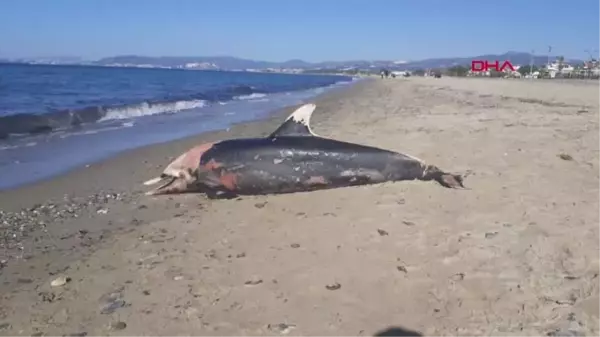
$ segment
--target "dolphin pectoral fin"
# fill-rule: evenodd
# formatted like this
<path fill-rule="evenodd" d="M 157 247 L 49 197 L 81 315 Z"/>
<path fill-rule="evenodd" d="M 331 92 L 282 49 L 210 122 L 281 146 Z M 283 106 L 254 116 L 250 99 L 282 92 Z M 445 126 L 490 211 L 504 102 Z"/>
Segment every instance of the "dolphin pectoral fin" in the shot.
<path fill-rule="evenodd" d="M 205 193 L 208 198 L 211 199 L 215 200 L 220 199 L 233 199 L 238 197 L 238 195 L 237 194 L 226 190 L 215 188 L 206 188 Z"/>
<path fill-rule="evenodd" d="M 316 107 L 316 104 L 305 104 L 296 110 L 286 119 L 284 123 L 279 126 L 268 138 L 273 138 L 285 136 L 305 136 L 309 137 L 314 136 L 318 136 L 310 129 L 310 119 Z"/>
<path fill-rule="evenodd" d="M 209 199 L 232 199 L 238 197 L 238 194 L 231 190 L 223 184 L 223 180 L 220 172 L 212 170 L 208 170 L 200 168 L 198 172 L 198 176 L 197 183 L 202 186 L 201 190 L 204 192 Z"/>
<path fill-rule="evenodd" d="M 214 189 L 222 187 L 222 183 L 218 174 L 215 172 L 211 170 L 205 170 L 201 168 L 197 173 L 198 177 L 197 179 L 198 183 L 203 185 L 210 189 Z"/>

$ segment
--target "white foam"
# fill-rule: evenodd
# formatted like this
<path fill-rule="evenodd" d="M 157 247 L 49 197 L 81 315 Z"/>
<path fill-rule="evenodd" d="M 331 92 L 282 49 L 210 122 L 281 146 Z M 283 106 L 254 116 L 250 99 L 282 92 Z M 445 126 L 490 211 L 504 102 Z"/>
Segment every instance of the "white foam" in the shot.
<path fill-rule="evenodd" d="M 267 96 L 266 94 L 262 93 L 253 93 L 249 95 L 244 95 L 235 97 L 235 99 L 240 100 L 253 100 L 263 98 Z"/>
<path fill-rule="evenodd" d="M 186 101 L 178 101 L 174 102 L 150 104 L 145 102 L 138 105 L 108 109 L 106 115 L 98 121 L 101 121 L 123 119 L 127 119 L 144 116 L 167 113 L 174 113 L 185 110 L 200 108 L 206 106 L 206 101 L 202 100 L 190 100 Z"/>
<path fill-rule="evenodd" d="M 123 123 L 119 126 L 112 126 L 94 129 L 81 131 L 71 132 L 62 134 L 58 136 L 58 137 L 62 139 L 74 136 L 80 136 L 96 134 L 103 132 L 122 129 L 132 127 L 136 124 L 132 122 L 126 122 L 124 123 Z"/>
<path fill-rule="evenodd" d="M 15 149 L 23 147 L 29 147 L 37 145 L 37 142 L 29 142 L 24 144 L 10 145 L 4 145 L 0 146 L 0 151 L 5 150 Z"/>

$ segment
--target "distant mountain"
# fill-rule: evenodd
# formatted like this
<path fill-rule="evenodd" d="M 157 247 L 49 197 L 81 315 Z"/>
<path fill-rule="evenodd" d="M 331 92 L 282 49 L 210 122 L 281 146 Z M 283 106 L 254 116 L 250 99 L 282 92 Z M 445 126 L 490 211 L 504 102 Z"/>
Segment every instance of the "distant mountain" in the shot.
<path fill-rule="evenodd" d="M 529 65 L 532 60 L 532 54 L 520 52 L 508 52 L 503 54 L 488 54 L 469 57 L 455 57 L 435 58 L 413 61 L 379 60 L 332 61 L 311 63 L 298 59 L 289 60 L 284 62 L 274 62 L 246 59 L 228 56 L 196 57 L 155 57 L 132 55 L 123 55 L 105 58 L 95 61 L 84 61 L 77 58 L 38 58 L 11 60 L 11 62 L 57 64 L 88 64 L 104 66 L 149 67 L 174 68 L 205 69 L 238 70 L 294 69 L 309 70 L 341 70 L 346 69 L 377 70 L 381 68 L 387 68 L 393 70 L 407 70 L 441 68 L 446 68 L 458 65 L 470 66 L 472 60 L 504 61 L 508 60 L 514 65 Z M 548 60 L 547 56 L 539 55 L 534 55 L 533 63 L 538 66 L 546 64 Z M 573 63 L 582 63 L 582 60 L 567 59 L 566 62 Z M 554 61 L 556 57 L 552 56 L 549 61 Z"/>
<path fill-rule="evenodd" d="M 399 66 L 407 68 L 405 69 L 429 68 L 446 68 L 458 65 L 468 66 L 470 67 L 472 60 L 482 60 L 493 61 L 497 60 L 501 63 L 505 61 L 509 61 L 514 65 L 529 65 L 533 60 L 533 64 L 539 66 L 547 64 L 548 60 L 548 56 L 533 55 L 529 53 L 517 52 L 509 52 L 502 54 L 488 54 L 470 57 L 442 58 L 430 59 L 408 62 Z M 570 63 L 583 63 L 583 60 L 569 59 L 565 59 L 565 62 Z M 551 62 L 555 60 L 556 56 L 550 58 Z"/>
<path fill-rule="evenodd" d="M 211 64 L 220 69 L 257 69 L 280 68 L 315 69 L 332 69 L 355 68 L 364 69 L 385 67 L 395 70 L 408 70 L 422 68 L 445 68 L 460 65 L 470 66 L 472 60 L 487 60 L 492 61 L 496 60 L 503 61 L 508 60 L 514 65 L 529 65 L 532 59 L 532 54 L 520 52 L 508 52 L 503 54 L 488 54 L 469 57 L 456 57 L 436 58 L 414 61 L 373 61 L 365 60 L 324 62 L 312 63 L 296 59 L 283 62 L 273 62 L 252 60 L 226 56 L 204 57 L 150 57 L 130 55 L 105 58 L 94 62 L 99 65 L 149 65 L 163 67 L 183 67 L 187 64 Z M 533 60 L 534 65 L 542 65 L 548 62 L 547 56 L 534 55 Z M 581 63 L 581 60 L 565 60 L 569 62 Z"/>
<path fill-rule="evenodd" d="M 85 62 L 81 57 L 67 56 L 58 56 L 54 57 L 42 57 L 20 58 L 4 58 L 3 61 L 18 63 L 41 64 L 54 64 L 58 65 L 63 64 L 84 64 Z"/>

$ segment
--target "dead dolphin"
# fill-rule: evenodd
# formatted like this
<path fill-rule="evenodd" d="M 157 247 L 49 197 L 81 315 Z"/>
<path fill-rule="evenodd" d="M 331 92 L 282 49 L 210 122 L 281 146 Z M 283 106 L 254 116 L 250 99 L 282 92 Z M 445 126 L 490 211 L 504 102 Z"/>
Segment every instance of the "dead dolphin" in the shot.
<path fill-rule="evenodd" d="M 382 183 L 387 181 L 418 180 L 428 181 L 433 180 L 448 188 L 464 188 L 462 176 L 445 172 L 414 157 L 388 150 L 326 138 L 317 135 L 310 129 L 310 118 L 316 107 L 314 104 L 306 104 L 297 109 L 269 137 L 259 138 L 231 139 L 197 146 L 186 152 L 170 163 L 159 177 L 146 181 L 144 185 L 152 185 L 167 179 L 166 184 L 146 193 L 150 195 L 191 192 L 204 192 L 210 197 L 226 195 L 250 195 L 288 193 L 330 188 Z"/>

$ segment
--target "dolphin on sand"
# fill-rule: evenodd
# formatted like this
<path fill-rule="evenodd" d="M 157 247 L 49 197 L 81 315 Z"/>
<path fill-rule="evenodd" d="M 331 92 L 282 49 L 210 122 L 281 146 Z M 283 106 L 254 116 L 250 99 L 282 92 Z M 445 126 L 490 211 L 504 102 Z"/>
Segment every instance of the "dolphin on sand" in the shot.
<path fill-rule="evenodd" d="M 206 193 L 210 198 L 226 196 L 290 193 L 351 186 L 410 180 L 435 181 L 446 188 L 464 188 L 462 175 L 446 173 L 434 165 L 430 165 L 417 158 L 389 150 L 322 137 L 311 131 L 310 119 L 316 107 L 314 104 L 305 104 L 296 110 L 272 133 L 268 137 L 231 139 L 198 145 L 182 154 L 168 165 L 159 177 L 146 181 L 144 185 L 153 185 L 165 180 L 165 183 L 145 194 L 150 195 L 197 192 Z"/>

